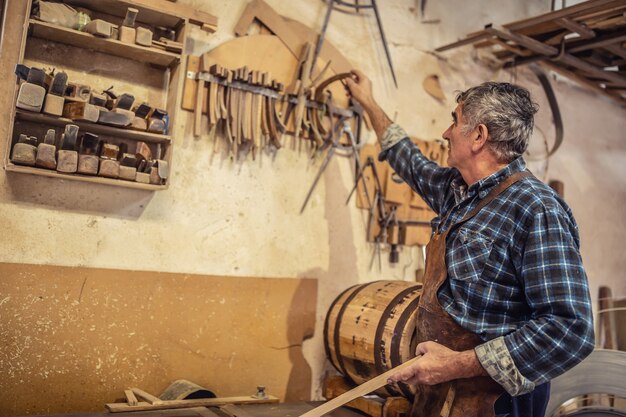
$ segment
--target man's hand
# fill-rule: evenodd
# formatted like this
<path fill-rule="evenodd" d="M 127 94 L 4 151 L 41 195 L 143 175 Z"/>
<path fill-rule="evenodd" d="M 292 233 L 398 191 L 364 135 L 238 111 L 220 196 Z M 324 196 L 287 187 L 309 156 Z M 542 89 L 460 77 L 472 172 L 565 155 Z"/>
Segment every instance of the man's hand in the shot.
<path fill-rule="evenodd" d="M 375 100 L 372 91 L 372 82 L 359 70 L 351 69 L 352 77 L 346 78 L 345 82 L 351 95 L 363 108 L 369 116 L 373 128 L 379 140 L 381 140 L 385 131 L 392 122 Z"/>
<path fill-rule="evenodd" d="M 351 70 L 352 78 L 345 78 L 345 83 L 349 90 L 352 97 L 359 102 L 363 108 L 367 111 L 376 103 L 373 97 L 371 80 L 363 73 L 358 70 L 354 69 Z"/>
<path fill-rule="evenodd" d="M 433 385 L 457 379 L 488 375 L 478 360 L 474 351 L 470 350 L 461 352 L 454 351 L 436 342 L 428 341 L 419 344 L 416 349 L 417 355 L 422 355 L 421 359 L 417 360 L 413 365 L 394 375 L 389 378 L 389 383 L 402 382 L 413 385 Z"/>

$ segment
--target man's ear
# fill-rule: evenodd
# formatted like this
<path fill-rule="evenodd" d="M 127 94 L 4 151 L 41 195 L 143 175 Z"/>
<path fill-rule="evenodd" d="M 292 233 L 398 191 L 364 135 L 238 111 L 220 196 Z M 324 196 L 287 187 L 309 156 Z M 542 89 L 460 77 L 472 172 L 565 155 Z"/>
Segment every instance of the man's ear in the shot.
<path fill-rule="evenodd" d="M 475 129 L 476 135 L 473 140 L 472 147 L 473 151 L 478 151 L 486 145 L 489 135 L 488 127 L 484 124 L 479 124 Z"/>

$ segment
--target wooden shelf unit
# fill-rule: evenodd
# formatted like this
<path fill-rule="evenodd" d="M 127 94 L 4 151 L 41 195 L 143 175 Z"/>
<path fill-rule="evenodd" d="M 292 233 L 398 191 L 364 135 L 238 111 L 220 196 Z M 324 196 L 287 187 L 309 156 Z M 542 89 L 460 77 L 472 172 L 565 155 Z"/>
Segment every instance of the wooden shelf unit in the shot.
<path fill-rule="evenodd" d="M 107 67 L 106 71 L 113 71 L 114 91 L 119 94 L 126 92 L 134 93 L 137 101 L 144 101 L 149 95 L 148 104 L 165 109 L 168 114 L 168 134 L 159 134 L 75 120 L 13 108 L 4 165 L 7 172 L 42 176 L 52 178 L 154 191 L 168 189 L 170 178 L 162 186 L 88 175 L 68 174 L 42 168 L 17 165 L 10 160 L 13 146 L 21 133 L 36 135 L 41 140 L 47 128 L 55 128 L 58 136 L 67 123 L 79 125 L 79 133 L 88 132 L 101 136 L 104 141 L 117 144 L 126 143 L 131 153 L 135 142 L 142 141 L 149 145 L 154 154 L 168 162 L 172 173 L 171 162 L 175 121 L 180 99 L 180 91 L 184 80 L 183 55 L 133 44 L 127 44 L 114 39 L 99 38 L 90 34 L 30 18 L 33 0 L 27 0 L 25 7 L 26 11 L 18 62 L 31 66 L 68 72 L 70 82 L 75 81 L 73 74 L 82 77 L 81 83 L 85 83 L 97 89 L 108 88 L 107 81 L 99 79 L 98 73 L 92 73 L 94 66 L 89 61 L 90 56 L 104 58 L 116 64 Z M 137 25 L 147 27 L 164 26 L 174 30 L 177 42 L 185 43 L 187 20 L 128 0 L 102 0 L 97 2 L 74 0 L 62 1 L 73 7 L 85 7 L 93 12 L 93 18 L 100 18 L 116 24 L 120 23 L 128 7 L 135 7 L 139 10 Z M 58 57 L 56 52 L 77 55 L 87 59 L 63 59 Z M 151 82 L 146 84 L 142 69 L 151 75 Z M 15 97 L 17 98 L 20 82 L 16 82 Z M 130 75 L 123 70 L 129 68 L 135 72 Z"/>

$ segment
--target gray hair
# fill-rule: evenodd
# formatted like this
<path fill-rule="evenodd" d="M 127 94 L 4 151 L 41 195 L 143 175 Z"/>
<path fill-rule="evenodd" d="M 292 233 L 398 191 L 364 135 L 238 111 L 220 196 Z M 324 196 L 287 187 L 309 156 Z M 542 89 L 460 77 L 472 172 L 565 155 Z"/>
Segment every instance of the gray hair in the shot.
<path fill-rule="evenodd" d="M 467 124 L 464 133 L 468 133 L 480 124 L 486 125 L 489 133 L 488 145 L 495 154 L 499 162 L 510 163 L 525 152 L 534 126 L 534 115 L 538 109 L 537 104 L 532 102 L 529 91 L 525 88 L 508 83 L 487 82 L 459 93 L 456 97 L 456 102 L 462 105 L 462 114 Z"/>

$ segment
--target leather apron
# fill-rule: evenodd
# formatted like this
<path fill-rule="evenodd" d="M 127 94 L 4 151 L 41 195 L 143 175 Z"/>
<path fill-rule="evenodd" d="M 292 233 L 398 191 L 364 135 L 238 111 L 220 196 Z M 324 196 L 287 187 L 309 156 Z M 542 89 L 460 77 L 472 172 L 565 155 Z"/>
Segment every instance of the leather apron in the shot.
<path fill-rule="evenodd" d="M 509 187 L 525 177 L 532 175 L 527 171 L 512 174 L 495 187 L 477 206 L 460 221 L 452 225 L 443 233 L 435 232 L 426 249 L 426 261 L 423 291 L 419 302 L 417 316 L 417 342 L 434 341 L 456 351 L 463 351 L 473 349 L 482 342 L 478 335 L 461 327 L 440 305 L 437 296 L 438 290 L 447 278 L 447 268 L 445 259 L 446 249 L 446 239 L 451 230 L 455 229 L 475 216 L 483 208 Z M 432 386 L 418 385 L 411 413 L 412 417 L 494 417 L 494 403 L 505 390 L 491 378 L 482 376 L 465 379 L 460 379 Z"/>

